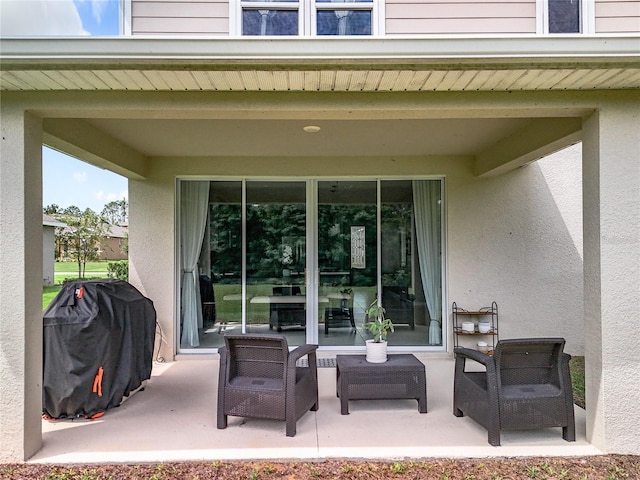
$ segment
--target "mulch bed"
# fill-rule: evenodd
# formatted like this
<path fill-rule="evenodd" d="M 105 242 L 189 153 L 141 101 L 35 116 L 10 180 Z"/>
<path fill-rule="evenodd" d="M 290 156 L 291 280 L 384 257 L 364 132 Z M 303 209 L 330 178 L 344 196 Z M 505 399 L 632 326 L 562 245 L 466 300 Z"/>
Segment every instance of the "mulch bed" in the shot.
<path fill-rule="evenodd" d="M 599 456 L 553 458 L 549 457 L 470 459 L 436 459 L 389 461 L 333 460 L 311 461 L 248 461 L 176 462 L 130 465 L 126 464 L 80 465 L 0 464 L 0 479 L 16 480 L 25 479 L 64 480 L 164 480 L 168 479 L 261 480 L 315 480 L 320 479 L 343 480 L 517 480 L 521 479 L 576 480 L 599 480 L 640 479 L 640 456 L 630 455 L 603 455 Z"/>

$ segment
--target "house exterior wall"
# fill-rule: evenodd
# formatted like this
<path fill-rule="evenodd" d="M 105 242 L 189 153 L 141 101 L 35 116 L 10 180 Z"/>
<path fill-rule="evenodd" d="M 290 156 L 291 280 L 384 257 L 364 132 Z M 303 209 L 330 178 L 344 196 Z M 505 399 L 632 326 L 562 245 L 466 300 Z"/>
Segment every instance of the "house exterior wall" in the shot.
<path fill-rule="evenodd" d="M 605 451 L 640 453 L 640 416 L 637 411 L 640 400 L 640 383 L 638 379 L 638 367 L 640 363 L 640 336 L 637 332 L 638 305 L 640 305 L 640 156 L 640 100 L 636 94 L 635 101 L 613 103 L 593 113 L 584 123 L 583 187 L 584 209 L 585 309 L 586 403 L 588 410 L 598 413 L 587 417 L 587 436 L 595 446 Z"/>
<path fill-rule="evenodd" d="M 635 33 L 640 32 L 640 0 L 595 0 L 595 31 L 602 34 L 611 33 Z"/>
<path fill-rule="evenodd" d="M 486 179 L 452 173 L 448 173 L 447 198 L 449 289 L 449 311 L 452 302 L 465 309 L 473 310 L 488 306 L 495 300 L 499 308 L 500 338 L 559 336 L 567 339 L 567 351 L 573 354 L 584 355 L 582 274 L 581 169 L 581 148 L 577 145 L 552 155 L 540 161 L 497 177 Z"/>
<path fill-rule="evenodd" d="M 100 240 L 100 251 L 99 256 L 100 260 L 125 260 L 128 258 L 126 254 L 122 252 L 122 243 L 123 239 L 116 237 L 107 237 Z"/>
<path fill-rule="evenodd" d="M 132 35 L 167 35 L 190 34 L 217 35 L 229 35 L 229 0 L 207 0 L 201 1 L 179 0 L 132 0 L 131 23 Z"/>
<path fill-rule="evenodd" d="M 24 108 L 3 97 L 1 131 L 3 140 L 0 144 L 0 265 L 2 265 L 0 277 L 0 363 L 0 403 L 2 410 L 0 417 L 0 462 L 29 458 L 41 447 L 42 382 L 42 294 L 33 294 L 34 286 L 41 286 L 42 277 L 42 121 L 38 116 L 25 112 Z"/>
<path fill-rule="evenodd" d="M 458 0 L 385 0 L 385 35 L 475 34 L 482 35 L 536 34 L 540 24 L 539 18 L 543 11 L 535 0 L 462 1 Z M 228 0 L 132 0 L 131 17 L 131 34 L 136 35 L 205 35 L 228 36 L 230 31 L 230 9 L 236 6 Z M 594 33 L 598 34 L 619 33 L 640 33 L 640 0 L 595 0 L 594 14 L 584 7 L 581 14 L 594 17 Z"/>
<path fill-rule="evenodd" d="M 464 2 L 453 0 L 424 0 L 420 1 L 402 0 L 387 0 L 385 5 L 386 17 L 386 35 L 432 34 L 520 34 L 536 32 L 536 0 L 499 0 L 491 2 L 476 1 L 470 2 Z"/>
<path fill-rule="evenodd" d="M 640 359 L 640 338 L 636 331 L 637 306 L 640 302 L 640 225 L 639 100 L 636 91 L 609 92 L 483 93 L 464 95 L 449 93 L 437 96 L 418 94 L 408 97 L 416 106 L 452 116 L 490 106 L 501 115 L 526 111 L 542 116 L 549 110 L 580 106 L 590 110 L 583 120 L 584 275 L 585 309 L 580 311 L 579 288 L 573 288 L 580 257 L 575 220 L 567 221 L 576 206 L 553 208 L 578 175 L 569 164 L 544 161 L 491 178 L 476 178 L 471 157 L 450 157 L 251 159 L 225 158 L 150 158 L 145 181 L 130 181 L 131 227 L 131 281 L 155 302 L 165 341 L 160 354 L 169 360 L 173 357 L 177 292 L 175 212 L 175 177 L 319 177 L 334 172 L 353 177 L 366 176 L 445 175 L 447 184 L 447 301 L 480 305 L 492 299 L 499 303 L 501 331 L 504 338 L 542 333 L 568 336 L 570 353 L 580 353 L 581 319 L 584 311 L 584 350 L 587 360 L 588 439 L 604 452 L 640 454 L 640 417 L 636 412 L 640 397 L 636 372 Z M 192 95 L 131 96 L 125 91 L 115 101 L 114 96 L 47 93 L 3 94 L 0 154 L 0 236 L 1 290 L 14 295 L 0 295 L 1 403 L 4 409 L 0 418 L 0 459 L 28 459 L 41 445 L 42 314 L 40 297 L 30 291 L 41 281 L 42 257 L 42 119 L 30 111 L 45 116 L 84 109 L 104 112 L 124 107 L 143 110 L 152 106 L 183 113 L 194 106 Z M 250 106 L 259 94 L 247 92 L 245 106 Z M 565 175 L 567 183 L 547 179 Z M 313 111 L 313 95 L 304 106 Z M 542 264 L 569 264 L 565 269 Z"/>
<path fill-rule="evenodd" d="M 455 301 L 462 307 L 472 309 L 489 305 L 494 300 L 499 304 L 501 336 L 505 337 L 558 335 L 568 339 L 567 351 L 583 355 L 581 217 L 580 184 L 580 149 L 578 145 L 540 163 L 485 181 L 474 176 L 470 158 L 408 158 L 326 159 L 316 163 L 311 159 L 283 159 L 276 164 L 259 159 L 178 159 L 153 159 L 154 170 L 148 181 L 130 181 L 130 280 L 154 301 L 160 324 L 167 340 L 160 355 L 167 360 L 175 355 L 176 284 L 179 280 L 176 273 L 175 177 L 258 177 L 307 178 L 328 171 L 335 171 L 348 176 L 362 174 L 362 164 L 366 162 L 368 175 L 385 176 L 446 176 L 448 294 L 446 303 Z M 323 165 L 319 170 L 299 165 Z M 450 333 L 448 343 L 450 351 L 453 339 Z"/>

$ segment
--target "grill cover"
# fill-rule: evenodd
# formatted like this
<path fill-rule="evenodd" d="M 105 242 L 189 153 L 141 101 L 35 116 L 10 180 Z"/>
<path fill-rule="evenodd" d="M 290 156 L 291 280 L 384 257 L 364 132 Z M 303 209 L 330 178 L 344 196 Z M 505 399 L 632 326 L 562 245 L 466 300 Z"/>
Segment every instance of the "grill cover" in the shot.
<path fill-rule="evenodd" d="M 141 386 L 144 381 L 150 378 L 155 337 L 156 313 L 152 301 L 144 296 L 133 286 L 123 280 L 96 280 L 69 283 L 65 285 L 43 314 L 43 413 L 46 418 L 72 418 L 77 417 L 96 418 L 110 408 L 119 406 L 124 398 Z"/>

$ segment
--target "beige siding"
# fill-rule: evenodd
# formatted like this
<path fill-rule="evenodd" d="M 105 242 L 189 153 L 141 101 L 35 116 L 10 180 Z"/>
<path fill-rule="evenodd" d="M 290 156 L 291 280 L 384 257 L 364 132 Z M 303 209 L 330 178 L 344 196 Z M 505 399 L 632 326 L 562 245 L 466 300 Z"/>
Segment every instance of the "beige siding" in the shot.
<path fill-rule="evenodd" d="M 386 0 L 386 14 L 385 27 L 387 35 L 442 34 L 523 34 L 536 32 L 536 0 Z M 132 0 L 132 35 L 229 35 L 229 0 Z M 640 33 L 640 0 L 595 0 L 595 33 Z"/>
<path fill-rule="evenodd" d="M 518 33 L 536 33 L 536 7 L 535 0 L 495 0 L 491 1 L 467 0 L 386 0 L 386 33 L 390 35 L 433 34 L 450 33 L 454 34 L 471 33 L 509 34 Z"/>
<path fill-rule="evenodd" d="M 204 34 L 213 35 L 229 35 L 229 4 L 227 0 L 132 0 L 132 35 L 177 35 L 200 35 Z"/>
<path fill-rule="evenodd" d="M 596 33 L 640 33 L 640 0 L 596 0 L 595 7 L 595 27 Z"/>

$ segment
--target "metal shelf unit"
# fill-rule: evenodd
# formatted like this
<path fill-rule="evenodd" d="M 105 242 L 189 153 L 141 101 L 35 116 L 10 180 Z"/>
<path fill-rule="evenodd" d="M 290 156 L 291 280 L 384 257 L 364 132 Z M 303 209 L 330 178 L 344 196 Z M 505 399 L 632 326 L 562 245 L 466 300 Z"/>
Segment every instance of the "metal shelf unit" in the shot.
<path fill-rule="evenodd" d="M 498 322 L 498 308 L 497 304 L 494 300 L 490 307 L 485 307 L 472 311 L 461 308 L 454 301 L 452 307 L 452 312 L 454 340 L 454 346 L 458 348 L 461 337 L 486 337 L 490 338 L 490 352 L 494 350 L 499 335 Z M 491 327 L 488 333 L 479 333 L 477 324 L 483 317 L 490 317 L 490 321 Z M 462 321 L 474 321 L 475 329 L 473 333 L 462 330 Z"/>

